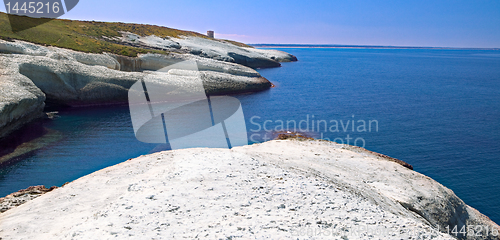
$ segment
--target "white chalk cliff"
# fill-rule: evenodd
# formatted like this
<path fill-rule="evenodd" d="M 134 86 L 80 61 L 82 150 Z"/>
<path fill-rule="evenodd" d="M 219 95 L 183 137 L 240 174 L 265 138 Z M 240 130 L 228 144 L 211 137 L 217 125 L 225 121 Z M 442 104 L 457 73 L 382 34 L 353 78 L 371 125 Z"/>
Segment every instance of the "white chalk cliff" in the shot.
<path fill-rule="evenodd" d="M 155 71 L 172 64 L 186 60 L 192 60 L 197 63 L 207 94 L 221 94 L 262 90 L 270 88 L 272 84 L 252 68 L 228 61 L 224 61 L 188 54 L 175 53 L 161 54 L 142 54 L 135 58 L 127 57 L 104 53 L 100 54 L 85 53 L 53 47 L 47 47 L 21 41 L 0 41 L 0 138 L 4 137 L 17 128 L 32 120 L 41 116 L 45 101 L 49 101 L 69 105 L 85 105 L 106 104 L 127 101 L 128 90 L 134 83 L 148 75 L 153 75 L 157 78 L 170 83 L 189 84 L 181 74 L 172 74 Z M 253 58 L 273 60 L 261 54 L 250 54 L 245 61 L 250 63 Z M 225 46 L 232 51 L 248 51 L 231 44 L 216 42 Z"/>
<path fill-rule="evenodd" d="M 0 215 L 0 238 L 5 239 L 175 239 L 183 238 L 226 239 L 230 238 L 311 239 L 456 239 L 455 234 L 446 232 L 446 227 L 481 226 L 498 231 L 499 226 L 461 200 L 449 189 L 430 178 L 407 168 L 389 158 L 360 148 L 323 141 L 276 140 L 260 144 L 229 149 L 187 149 L 163 152 L 139 157 L 101 170 L 76 180 Z M 499 239 L 492 233 L 485 235 L 481 236 L 457 236 L 461 239 Z"/>
<path fill-rule="evenodd" d="M 108 39 L 118 43 L 125 43 L 132 46 L 149 48 L 170 51 L 174 51 L 196 55 L 201 57 L 240 64 L 254 68 L 263 68 L 276 67 L 280 66 L 280 62 L 286 62 L 297 61 L 296 57 L 286 52 L 275 50 L 256 49 L 254 48 L 237 46 L 229 42 L 224 40 L 204 38 L 189 36 L 181 36 L 178 38 L 171 37 L 163 38 L 152 35 L 143 37 L 139 35 L 127 32 L 121 32 L 122 36 Z"/>

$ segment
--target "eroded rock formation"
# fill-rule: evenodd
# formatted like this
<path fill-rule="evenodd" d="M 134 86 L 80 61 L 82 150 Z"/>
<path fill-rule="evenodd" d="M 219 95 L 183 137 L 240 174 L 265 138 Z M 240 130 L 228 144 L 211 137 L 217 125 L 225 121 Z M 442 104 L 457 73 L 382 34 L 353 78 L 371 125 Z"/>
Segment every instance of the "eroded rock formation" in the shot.
<path fill-rule="evenodd" d="M 41 116 L 46 101 L 72 106 L 77 105 L 90 105 L 115 103 L 127 101 L 128 89 L 136 82 L 148 76 L 170 83 L 187 84 L 182 74 L 171 74 L 167 72 L 157 72 L 157 70 L 182 61 L 189 60 L 196 62 L 207 94 L 221 94 L 256 91 L 268 89 L 272 84 L 253 69 L 230 61 L 221 61 L 189 54 L 170 53 L 166 54 L 143 54 L 133 58 L 104 53 L 100 54 L 81 53 L 76 51 L 52 47 L 47 47 L 20 41 L 0 41 L 0 139 L 26 123 Z M 248 58 L 263 58 L 262 55 L 249 55 Z"/>

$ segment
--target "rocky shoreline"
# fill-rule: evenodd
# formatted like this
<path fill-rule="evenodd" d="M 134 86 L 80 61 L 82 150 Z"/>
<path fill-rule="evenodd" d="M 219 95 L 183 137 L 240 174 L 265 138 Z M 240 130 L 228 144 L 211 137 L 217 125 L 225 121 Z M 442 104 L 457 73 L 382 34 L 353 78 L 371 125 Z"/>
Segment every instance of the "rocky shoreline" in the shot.
<path fill-rule="evenodd" d="M 145 238 L 166 239 L 183 237 L 190 238 L 287 238 L 398 239 L 498 239 L 493 230 L 498 231 L 500 227 L 457 197 L 450 189 L 394 160 L 367 150 L 320 140 L 300 139 L 296 140 L 278 140 L 230 149 L 210 149 L 202 148 L 167 151 L 139 157 L 101 170 L 85 176 L 12 209 L 0 214 L 0 238 L 5 239 L 28 239 L 39 238 L 62 239 L 116 238 L 125 239 Z M 490 233 L 481 236 L 454 234 L 445 230 L 452 227 L 479 226 L 490 229 Z"/>
<path fill-rule="evenodd" d="M 4 197 L 0 198 L 0 213 L 2 213 L 10 209 L 14 208 L 23 204 L 40 196 L 57 188 L 56 186 L 55 186 L 48 188 L 42 185 L 38 186 L 32 186 L 14 193 L 8 195 Z"/>
<path fill-rule="evenodd" d="M 212 149 L 202 148 L 167 151 L 139 157 L 98 171 L 59 187 L 32 186 L 0 199 L 0 239 L 105 239 L 109 238 L 130 239 L 142 238 L 169 239 L 182 237 L 227 239 L 238 238 L 288 238 L 400 239 L 498 239 L 499 226 L 487 217 L 465 203 L 449 189 L 428 177 L 413 171 L 413 166 L 403 161 L 361 148 L 296 135 L 278 134 L 278 140 L 230 149 Z M 207 96 L 267 90 L 274 85 L 254 70 L 258 68 L 280 67 L 280 62 L 298 61 L 295 56 L 281 51 L 257 49 L 233 44 L 229 41 L 193 36 L 169 37 L 145 36 L 123 31 L 120 36 L 106 37 L 105 41 L 143 49 L 151 49 L 165 52 L 142 53 L 132 57 L 108 53 L 87 53 L 15 40 L 0 40 L 0 141 L 31 122 L 43 118 L 46 103 L 68 106 L 88 106 L 126 103 L 129 87 L 148 76 L 189 89 L 188 72 L 157 72 L 164 67 L 187 60 L 196 62 Z M 5 154 L 0 153 L 0 165 L 37 147 L 26 142 L 25 147 L 14 147 Z M 469 232 L 470 227 L 490 230 L 486 232 Z"/>
<path fill-rule="evenodd" d="M 43 112 L 46 102 L 69 106 L 90 106 L 126 103 L 130 86 L 149 75 L 166 82 L 182 85 L 188 84 L 182 74 L 170 74 L 156 71 L 166 66 L 187 60 L 196 62 L 207 94 L 214 95 L 261 91 L 273 87 L 271 83 L 252 68 L 273 67 L 280 66 L 279 61 L 296 61 L 295 57 L 287 53 L 276 51 L 268 52 L 251 48 L 241 47 L 220 40 L 191 37 L 171 38 L 181 43 L 171 45 L 164 45 L 167 40 L 169 44 L 173 41 L 153 36 L 144 37 L 135 43 L 128 43 L 138 47 L 160 47 L 165 50 L 165 54 L 152 53 L 140 54 L 136 57 L 128 57 L 106 53 L 98 54 L 86 53 L 54 47 L 48 47 L 18 40 L 6 41 L 0 39 L 0 140 L 28 123 L 44 116 Z M 182 49 L 182 53 L 169 52 L 169 46 L 173 49 Z M 114 40 L 126 43 L 128 38 Z M 123 35 L 128 37 L 131 32 Z"/>

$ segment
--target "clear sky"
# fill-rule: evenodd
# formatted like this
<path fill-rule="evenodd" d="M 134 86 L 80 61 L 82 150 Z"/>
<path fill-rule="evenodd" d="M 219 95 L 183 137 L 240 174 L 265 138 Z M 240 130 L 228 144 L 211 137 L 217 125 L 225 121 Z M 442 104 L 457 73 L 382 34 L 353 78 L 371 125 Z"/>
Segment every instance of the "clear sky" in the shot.
<path fill-rule="evenodd" d="M 214 30 L 217 38 L 223 38 L 241 41 L 247 43 L 277 43 L 379 45 L 407 46 L 458 47 L 491 47 L 500 48 L 500 0 L 445 1 L 409 0 L 372 0 L 360 1 L 356 0 L 326 1 L 291 0 L 282 1 L 274 0 L 248 0 L 244 1 L 232 0 L 211 1 L 203 0 L 179 0 L 175 1 L 165 0 L 139 1 L 115 0 L 80 0 L 79 4 L 62 18 L 81 20 L 112 21 L 152 24 L 204 33 L 208 30 Z M 6 12 L 1 4 L 0 11 Z"/>

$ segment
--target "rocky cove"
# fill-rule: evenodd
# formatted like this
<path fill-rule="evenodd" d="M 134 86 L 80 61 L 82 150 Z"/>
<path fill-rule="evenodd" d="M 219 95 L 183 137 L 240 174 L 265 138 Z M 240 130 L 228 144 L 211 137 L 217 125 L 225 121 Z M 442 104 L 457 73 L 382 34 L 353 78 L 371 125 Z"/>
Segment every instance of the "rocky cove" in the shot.
<path fill-rule="evenodd" d="M 289 58 L 294 60 L 294 57 L 283 52 L 274 51 L 264 55 L 249 48 L 244 49 L 228 43 L 216 42 L 221 49 L 227 48 L 226 58 L 218 57 L 226 61 L 189 54 L 170 53 L 165 55 L 159 54 L 143 54 L 134 58 L 111 54 L 97 54 L 85 53 L 53 47 L 46 47 L 22 41 L 8 41 L 0 40 L 0 92 L 0 138 L 5 137 L 14 130 L 35 119 L 42 117 L 45 101 L 58 104 L 70 106 L 100 105 L 126 102 L 128 90 L 131 85 L 148 75 L 152 75 L 165 81 L 186 84 L 182 75 L 164 73 L 155 71 L 169 65 L 187 60 L 196 61 L 207 95 L 257 91 L 268 89 L 272 84 L 252 68 L 235 63 L 233 58 L 229 57 L 233 48 L 248 54 L 244 61 L 253 67 L 269 67 L 269 62 L 273 63 L 272 67 L 279 66 L 279 63 L 269 58 L 270 54 L 276 59 Z"/>

